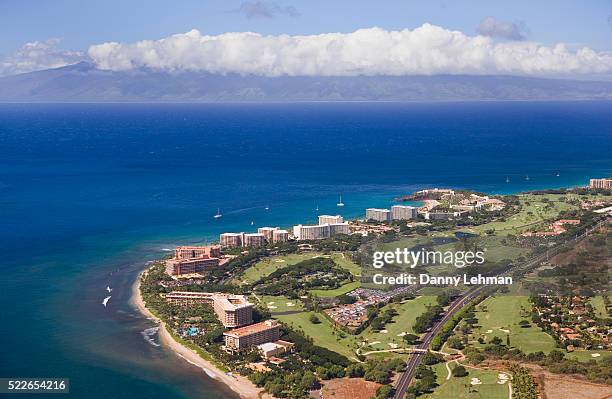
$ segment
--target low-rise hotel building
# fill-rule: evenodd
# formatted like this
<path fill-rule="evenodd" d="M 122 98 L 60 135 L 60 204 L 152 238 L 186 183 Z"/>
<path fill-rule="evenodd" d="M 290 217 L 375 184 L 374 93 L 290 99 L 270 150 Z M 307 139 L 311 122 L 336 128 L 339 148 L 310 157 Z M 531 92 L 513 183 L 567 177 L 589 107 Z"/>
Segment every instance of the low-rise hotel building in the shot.
<path fill-rule="evenodd" d="M 296 225 L 293 229 L 293 235 L 298 240 L 312 240 L 325 239 L 337 234 L 350 234 L 350 228 L 348 222 L 342 222 L 344 223 L 339 223 L 316 225 Z"/>
<path fill-rule="evenodd" d="M 257 348 L 263 358 L 267 360 L 274 357 L 278 357 L 278 356 L 288 352 L 293 348 L 294 344 L 288 341 L 278 340 L 279 341 L 265 343 L 263 344 L 257 345 Z"/>
<path fill-rule="evenodd" d="M 590 179 L 590 182 L 589 187 L 592 189 L 612 189 L 612 178 L 602 178 L 600 179 Z"/>
<path fill-rule="evenodd" d="M 373 220 L 381 222 L 386 222 L 391 220 L 391 211 L 387 209 L 369 208 L 367 209 L 366 210 L 366 220 Z"/>
<path fill-rule="evenodd" d="M 319 225 L 328 224 L 335 224 L 344 223 L 344 218 L 340 215 L 320 215 L 319 217 L 318 215 L 319 224 L 318 222 Z"/>
<path fill-rule="evenodd" d="M 244 326 L 252 323 L 252 314 L 253 304 L 249 302 L 245 295 L 235 295 L 220 293 L 192 292 L 174 291 L 165 295 L 166 301 L 173 304 L 183 305 L 200 304 L 205 304 L 211 306 L 218 318 L 224 326 L 230 328 Z"/>
<path fill-rule="evenodd" d="M 406 220 L 413 219 L 417 218 L 417 208 L 412 206 L 396 205 L 391 207 L 391 215 L 393 220 Z"/>
<path fill-rule="evenodd" d="M 224 332 L 225 350 L 232 352 L 238 352 L 253 346 L 260 345 L 265 343 L 278 341 L 280 337 L 280 324 L 275 320 L 270 319 L 262 322 L 246 326 L 229 331 Z"/>

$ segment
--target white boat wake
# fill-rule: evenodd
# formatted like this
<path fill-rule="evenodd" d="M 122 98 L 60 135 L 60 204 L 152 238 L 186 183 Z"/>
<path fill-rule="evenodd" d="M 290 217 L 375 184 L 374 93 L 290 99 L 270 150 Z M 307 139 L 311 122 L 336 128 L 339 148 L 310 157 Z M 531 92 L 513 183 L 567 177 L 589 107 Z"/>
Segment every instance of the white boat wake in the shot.
<path fill-rule="evenodd" d="M 104 299 L 102 302 L 103 306 L 106 307 L 109 300 L 110 300 L 111 296 L 109 296 L 105 298 Z"/>
<path fill-rule="evenodd" d="M 106 289 L 109 293 L 112 292 L 112 287 L 111 289 L 108 285 L 106 288 Z"/>

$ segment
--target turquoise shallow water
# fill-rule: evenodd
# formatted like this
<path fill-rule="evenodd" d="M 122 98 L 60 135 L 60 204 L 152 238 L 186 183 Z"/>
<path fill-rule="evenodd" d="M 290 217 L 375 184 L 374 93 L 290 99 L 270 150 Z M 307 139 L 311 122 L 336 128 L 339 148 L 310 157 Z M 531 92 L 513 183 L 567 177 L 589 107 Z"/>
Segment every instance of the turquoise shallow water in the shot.
<path fill-rule="evenodd" d="M 208 242 L 224 231 L 249 231 L 251 225 L 287 225 L 315 220 L 318 213 L 337 213 L 338 194 L 343 195 L 345 217 L 361 216 L 367 206 L 388 206 L 394 196 L 425 187 L 448 186 L 500 193 L 540 188 L 586 184 L 588 177 L 612 175 L 612 117 L 610 103 L 490 103 L 482 104 L 318 104 L 260 105 L 0 105 L 0 247 L 2 254 L 0 288 L 0 336 L 5 348 L 0 359 L 0 376 L 50 376 L 71 378 L 73 398 L 124 398 L 235 397 L 196 368 L 142 338 L 141 332 L 152 326 L 128 305 L 132 282 L 146 261 L 160 256 L 175 244 Z M 107 284 L 113 288 L 108 308 L 101 305 Z M 218 221 L 211 218 L 219 206 L 225 216 Z"/>

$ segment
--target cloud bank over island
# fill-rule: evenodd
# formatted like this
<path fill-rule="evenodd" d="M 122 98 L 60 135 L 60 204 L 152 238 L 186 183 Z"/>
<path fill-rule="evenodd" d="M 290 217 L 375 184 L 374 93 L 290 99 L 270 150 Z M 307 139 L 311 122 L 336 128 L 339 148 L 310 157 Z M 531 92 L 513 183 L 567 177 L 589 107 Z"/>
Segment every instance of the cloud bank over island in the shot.
<path fill-rule="evenodd" d="M 109 42 L 90 46 L 88 54 L 99 69 L 119 71 L 142 68 L 166 71 L 196 71 L 217 74 L 237 74 L 273 77 L 280 76 L 364 76 L 386 75 L 391 76 L 444 74 L 558 76 L 609 75 L 612 71 L 612 54 L 593 50 L 587 47 L 573 49 L 562 43 L 549 46 L 523 40 L 497 41 L 491 37 L 505 33 L 506 38 L 524 39 L 511 25 L 502 26 L 498 23 L 486 26 L 488 35 L 481 34 L 474 36 L 426 23 L 417 28 L 391 31 L 376 27 L 357 30 L 350 33 L 329 33 L 313 35 L 265 35 L 249 32 L 233 32 L 216 35 L 206 35 L 195 29 L 185 33 L 177 34 L 158 40 L 145 40 L 133 43 Z"/>
<path fill-rule="evenodd" d="M 31 72 L 44 69 L 55 68 L 77 63 L 88 59 L 84 52 L 63 50 L 56 47 L 62 41 L 57 38 L 51 38 L 44 41 L 36 41 L 25 43 L 20 49 L 10 56 L 4 57 L 0 57 L 0 76 Z"/>

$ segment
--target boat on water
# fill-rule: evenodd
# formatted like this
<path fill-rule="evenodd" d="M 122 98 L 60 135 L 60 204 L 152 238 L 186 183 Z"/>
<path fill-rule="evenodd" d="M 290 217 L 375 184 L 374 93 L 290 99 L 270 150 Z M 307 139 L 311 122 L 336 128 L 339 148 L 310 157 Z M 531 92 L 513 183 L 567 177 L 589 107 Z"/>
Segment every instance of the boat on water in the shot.
<path fill-rule="evenodd" d="M 271 209 L 270 208 L 267 204 L 264 209 L 267 210 Z"/>
<path fill-rule="evenodd" d="M 509 177 L 506 178 L 506 183 L 509 183 L 510 181 Z"/>
<path fill-rule="evenodd" d="M 342 201 L 342 197 L 340 194 L 339 201 L 337 204 L 338 207 L 343 207 L 345 205 Z"/>
<path fill-rule="evenodd" d="M 251 226 L 255 225 L 254 224 L 254 221 L 251 221 Z"/>
<path fill-rule="evenodd" d="M 109 288 L 111 287 L 107 285 L 106 289 L 109 293 L 112 292 L 112 288 Z"/>
<path fill-rule="evenodd" d="M 560 173 L 558 171 L 556 174 L 556 177 L 560 177 Z"/>
<path fill-rule="evenodd" d="M 111 296 L 109 296 L 105 298 L 104 299 L 102 302 L 103 306 L 106 307 L 109 300 L 110 300 Z"/>
<path fill-rule="evenodd" d="M 531 180 L 530 179 L 528 175 L 526 175 L 525 180 L 527 181 Z"/>
<path fill-rule="evenodd" d="M 220 211 L 220 208 L 218 208 L 217 212 L 214 216 L 215 219 L 218 219 L 222 217 L 222 215 Z"/>

